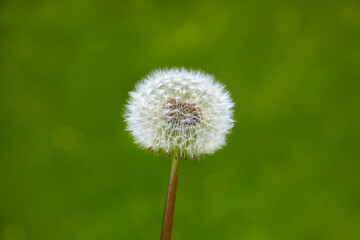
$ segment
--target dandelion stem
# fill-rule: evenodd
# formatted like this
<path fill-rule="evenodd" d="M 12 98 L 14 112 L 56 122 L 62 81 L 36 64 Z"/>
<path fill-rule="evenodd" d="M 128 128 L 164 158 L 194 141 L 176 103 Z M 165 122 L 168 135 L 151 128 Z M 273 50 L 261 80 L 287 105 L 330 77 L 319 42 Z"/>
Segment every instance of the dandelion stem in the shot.
<path fill-rule="evenodd" d="M 168 189 L 165 205 L 163 220 L 161 236 L 161 240 L 170 240 L 171 238 L 172 227 L 174 214 L 175 203 L 178 178 L 179 162 L 179 158 L 175 155 L 172 161 L 171 171 Z"/>

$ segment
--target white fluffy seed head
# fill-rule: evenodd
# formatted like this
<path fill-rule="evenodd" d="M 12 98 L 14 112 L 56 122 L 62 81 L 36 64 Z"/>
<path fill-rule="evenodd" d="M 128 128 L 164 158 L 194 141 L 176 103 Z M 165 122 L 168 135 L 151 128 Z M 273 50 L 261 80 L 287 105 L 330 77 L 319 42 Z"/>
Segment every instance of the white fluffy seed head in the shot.
<path fill-rule="evenodd" d="M 200 155 L 213 153 L 225 145 L 226 135 L 233 126 L 233 103 L 228 92 L 225 90 L 223 85 L 215 81 L 213 76 L 204 73 L 200 71 L 190 71 L 183 68 L 181 69 L 173 68 L 168 70 L 157 70 L 151 73 L 136 85 L 136 89 L 130 93 L 130 98 L 126 106 L 125 119 L 127 125 L 127 129 L 133 136 L 136 143 L 145 148 L 154 150 L 156 152 L 163 151 L 169 154 L 174 154 L 179 155 L 185 158 L 190 157 L 197 159 Z"/>

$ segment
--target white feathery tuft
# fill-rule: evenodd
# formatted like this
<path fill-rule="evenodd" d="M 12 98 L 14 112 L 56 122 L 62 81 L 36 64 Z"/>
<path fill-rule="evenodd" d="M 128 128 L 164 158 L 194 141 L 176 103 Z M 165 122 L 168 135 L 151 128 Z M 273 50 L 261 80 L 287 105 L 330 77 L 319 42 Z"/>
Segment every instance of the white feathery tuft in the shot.
<path fill-rule="evenodd" d="M 165 70 L 157 70 L 151 73 L 136 85 L 136 89 L 130 93 L 130 98 L 126 106 L 125 119 L 127 126 L 126 130 L 132 134 L 136 143 L 147 149 L 151 149 L 156 152 L 163 151 L 169 154 L 174 154 L 182 156 L 183 158 L 190 157 L 197 159 L 200 155 L 213 153 L 224 146 L 226 142 L 226 135 L 233 126 L 233 103 L 228 92 L 225 89 L 223 85 L 215 81 L 213 76 L 199 71 L 173 68 Z"/>

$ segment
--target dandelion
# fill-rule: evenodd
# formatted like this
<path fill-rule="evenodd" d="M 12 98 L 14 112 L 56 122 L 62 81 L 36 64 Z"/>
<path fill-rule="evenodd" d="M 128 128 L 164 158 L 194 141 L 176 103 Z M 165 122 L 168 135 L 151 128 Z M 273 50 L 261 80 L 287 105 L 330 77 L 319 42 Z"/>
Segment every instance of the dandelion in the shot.
<path fill-rule="evenodd" d="M 135 91 L 130 92 L 130 98 L 126 107 L 125 118 L 127 129 L 132 135 L 135 142 L 144 148 L 157 153 L 163 152 L 168 156 L 173 156 L 173 161 L 167 198 L 165 206 L 164 218 L 161 239 L 170 239 L 176 192 L 179 158 L 199 160 L 201 156 L 213 153 L 224 146 L 226 142 L 226 135 L 233 126 L 233 103 L 229 94 L 225 89 L 223 85 L 216 81 L 213 76 L 199 71 L 191 71 L 184 69 L 173 68 L 168 70 L 155 70 L 136 85 Z"/>

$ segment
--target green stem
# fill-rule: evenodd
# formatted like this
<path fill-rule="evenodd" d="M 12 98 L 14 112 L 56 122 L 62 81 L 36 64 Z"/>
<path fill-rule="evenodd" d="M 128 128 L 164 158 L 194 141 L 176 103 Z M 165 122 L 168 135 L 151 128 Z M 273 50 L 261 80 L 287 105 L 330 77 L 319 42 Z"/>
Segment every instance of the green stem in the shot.
<path fill-rule="evenodd" d="M 172 164 L 170 177 L 167 195 L 165 205 L 163 220 L 161 236 L 161 240 L 170 240 L 171 238 L 172 227 L 174 214 L 175 203 L 178 178 L 179 162 L 179 158 L 175 155 L 172 161 Z"/>

